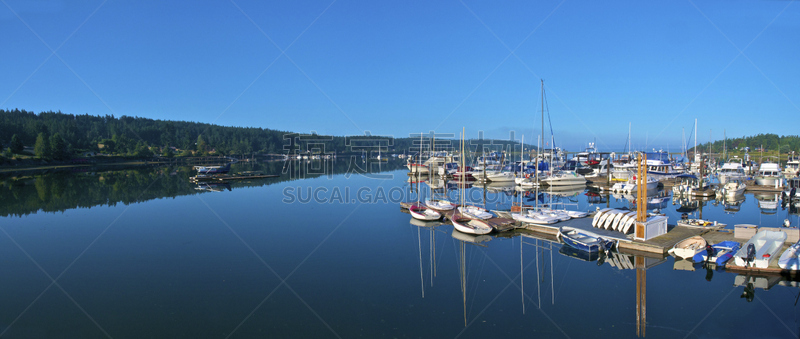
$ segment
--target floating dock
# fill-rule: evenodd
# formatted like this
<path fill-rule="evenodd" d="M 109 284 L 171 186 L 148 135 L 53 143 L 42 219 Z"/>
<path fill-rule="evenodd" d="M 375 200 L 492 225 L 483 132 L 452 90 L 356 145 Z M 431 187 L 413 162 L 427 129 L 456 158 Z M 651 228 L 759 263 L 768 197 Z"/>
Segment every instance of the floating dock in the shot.
<path fill-rule="evenodd" d="M 495 217 L 487 219 L 482 220 L 491 226 L 496 232 L 503 232 L 513 230 L 515 226 L 516 221 L 512 219 L 499 217 Z M 447 221 L 451 221 L 455 213 L 455 209 L 448 211 L 439 211 Z M 408 210 L 412 203 L 404 202 L 400 202 L 401 209 Z"/>
<path fill-rule="evenodd" d="M 190 181 L 195 182 L 224 182 L 237 180 L 256 179 L 270 178 L 279 177 L 279 175 L 253 174 L 235 174 L 231 175 L 223 174 L 222 175 L 204 176 L 198 176 L 190 177 Z"/>

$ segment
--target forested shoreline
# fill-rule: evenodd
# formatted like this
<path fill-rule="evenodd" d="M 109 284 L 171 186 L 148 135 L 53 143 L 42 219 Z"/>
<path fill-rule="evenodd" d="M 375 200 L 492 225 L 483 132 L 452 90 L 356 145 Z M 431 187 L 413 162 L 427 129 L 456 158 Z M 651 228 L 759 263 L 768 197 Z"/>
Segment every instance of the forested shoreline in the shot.
<path fill-rule="evenodd" d="M 99 155 L 118 157 L 144 159 L 156 157 L 225 156 L 248 156 L 260 154 L 374 154 L 379 151 L 387 153 L 412 153 L 430 149 L 433 133 L 423 133 L 421 137 L 400 137 L 363 135 L 359 136 L 331 136 L 283 131 L 264 128 L 223 126 L 199 122 L 159 120 L 137 117 L 107 115 L 97 116 L 86 114 L 77 115 L 51 111 L 37 113 L 18 109 L 0 111 L 0 163 L 19 162 L 34 160 L 56 162 Z M 699 151 L 719 153 L 749 148 L 751 152 L 761 148 L 783 154 L 800 151 L 800 136 L 779 136 L 775 134 L 759 134 L 754 136 L 734 138 L 698 145 Z M 472 152 L 478 149 L 506 150 L 514 153 L 514 146 L 518 146 L 514 140 L 493 140 L 480 138 L 467 140 Z M 436 135 L 436 150 L 457 149 L 457 135 Z"/>

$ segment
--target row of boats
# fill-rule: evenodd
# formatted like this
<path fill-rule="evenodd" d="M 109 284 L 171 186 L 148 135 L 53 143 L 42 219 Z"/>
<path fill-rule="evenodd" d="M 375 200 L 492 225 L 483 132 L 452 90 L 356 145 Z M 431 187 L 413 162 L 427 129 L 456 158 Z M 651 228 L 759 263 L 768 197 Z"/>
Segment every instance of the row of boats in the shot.
<path fill-rule="evenodd" d="M 668 253 L 678 258 L 685 259 L 690 259 L 695 262 L 712 262 L 720 267 L 725 266 L 732 258 L 735 265 L 745 267 L 768 268 L 770 264 L 776 257 L 778 253 L 782 248 L 787 238 L 787 233 L 779 230 L 760 230 L 742 246 L 739 242 L 726 240 L 712 245 L 701 236 L 694 236 L 678 242 Z M 783 251 L 777 262 L 778 267 L 785 270 L 800 270 L 800 260 L 798 256 L 800 252 L 800 240 Z"/>

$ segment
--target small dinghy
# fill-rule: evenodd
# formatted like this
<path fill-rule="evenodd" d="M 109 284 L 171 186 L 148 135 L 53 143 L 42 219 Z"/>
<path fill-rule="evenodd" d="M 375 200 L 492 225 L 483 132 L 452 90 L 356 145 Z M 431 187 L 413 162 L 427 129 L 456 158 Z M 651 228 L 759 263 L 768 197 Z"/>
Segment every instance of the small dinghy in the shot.
<path fill-rule="evenodd" d="M 585 251 L 590 253 L 597 252 L 601 250 L 606 251 L 610 250 L 614 244 L 612 241 L 608 240 L 593 232 L 565 226 L 561 226 L 559 230 L 557 237 L 566 244 L 580 250 Z"/>
<path fill-rule="evenodd" d="M 525 223 L 543 225 L 553 224 L 554 223 L 559 222 L 559 219 L 543 213 L 538 211 L 528 210 L 518 213 L 511 213 L 512 219 Z"/>
<path fill-rule="evenodd" d="M 467 205 L 465 206 L 458 207 L 458 212 L 467 218 L 476 219 L 480 219 L 484 220 L 493 217 L 493 214 L 489 212 L 485 209 L 477 206 L 471 205 Z"/>
<path fill-rule="evenodd" d="M 566 211 L 571 218 L 583 218 L 589 215 L 588 214 L 587 212 L 576 211 L 572 211 L 568 210 Z"/>
<path fill-rule="evenodd" d="M 592 223 L 593 228 L 594 227 L 598 227 L 597 225 L 599 221 L 603 216 L 605 214 L 610 211 L 614 210 L 615 209 L 607 208 L 605 209 L 600 210 L 594 215 Z"/>
<path fill-rule="evenodd" d="M 683 240 L 674 245 L 674 247 L 667 252 L 676 257 L 684 259 L 692 258 L 701 251 L 705 250 L 707 243 L 705 239 L 699 236 L 694 236 Z"/>
<path fill-rule="evenodd" d="M 778 264 L 781 269 L 792 270 L 800 270 L 800 259 L 797 258 L 800 253 L 800 241 L 791 246 L 786 250 L 783 253 L 779 259 Z"/>
<path fill-rule="evenodd" d="M 734 253 L 738 251 L 740 247 L 740 243 L 733 241 L 723 241 L 713 245 L 707 245 L 705 249 L 696 254 L 692 259 L 696 262 L 704 261 L 713 262 L 718 266 L 724 266 L 726 262 L 732 258 Z"/>
<path fill-rule="evenodd" d="M 470 234 L 481 235 L 490 233 L 493 230 L 491 226 L 484 221 L 479 219 L 472 219 L 468 218 L 456 213 L 451 221 L 455 229 L 456 230 L 463 233 Z"/>
<path fill-rule="evenodd" d="M 413 218 L 416 219 L 426 221 L 431 221 L 440 219 L 442 215 L 438 212 L 421 204 L 417 203 L 409 206 L 409 211 Z"/>
<path fill-rule="evenodd" d="M 767 268 L 771 260 L 782 247 L 787 237 L 786 233 L 782 231 L 772 231 L 764 230 L 759 232 L 749 240 L 734 255 L 734 263 L 738 266 L 753 266 L 759 268 Z"/>
<path fill-rule="evenodd" d="M 448 211 L 453 210 L 456 206 L 457 205 L 447 200 L 439 199 L 426 199 L 425 201 L 425 205 L 430 208 L 437 210 Z"/>
<path fill-rule="evenodd" d="M 724 228 L 725 224 L 719 224 L 715 221 L 711 221 L 700 219 L 681 219 L 676 222 L 677 225 L 680 226 L 695 228 L 700 228 L 705 229 L 716 228 L 719 226 Z"/>

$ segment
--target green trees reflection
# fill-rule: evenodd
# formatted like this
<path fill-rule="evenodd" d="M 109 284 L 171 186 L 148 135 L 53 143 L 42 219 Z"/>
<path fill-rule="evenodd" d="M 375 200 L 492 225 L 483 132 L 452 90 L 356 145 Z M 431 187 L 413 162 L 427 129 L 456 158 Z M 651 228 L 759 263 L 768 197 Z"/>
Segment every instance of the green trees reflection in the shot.
<path fill-rule="evenodd" d="M 197 185 L 191 183 L 188 178 L 197 174 L 191 166 L 172 166 L 150 167 L 140 167 L 117 170 L 108 170 L 98 167 L 83 167 L 34 173 L 23 172 L 11 173 L 0 176 L 0 216 L 22 216 L 39 212 L 62 212 L 70 209 L 133 204 L 150 200 L 208 193 L 197 189 Z M 348 172 L 366 175 L 380 171 L 389 171 L 403 168 L 403 163 L 398 161 L 386 163 L 374 164 L 358 159 L 354 159 L 358 166 L 352 164 L 350 158 L 336 160 L 272 162 L 258 163 L 237 163 L 232 166 L 232 172 L 256 171 L 266 174 L 279 174 L 277 178 L 242 180 L 230 182 L 231 188 L 264 186 L 287 181 L 339 174 Z"/>

